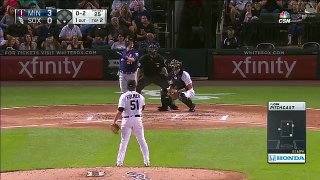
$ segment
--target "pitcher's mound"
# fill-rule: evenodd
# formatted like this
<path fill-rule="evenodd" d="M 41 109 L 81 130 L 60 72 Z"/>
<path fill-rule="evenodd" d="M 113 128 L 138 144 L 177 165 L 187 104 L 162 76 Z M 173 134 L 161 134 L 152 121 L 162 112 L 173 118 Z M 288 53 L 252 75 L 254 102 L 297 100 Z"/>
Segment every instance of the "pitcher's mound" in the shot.
<path fill-rule="evenodd" d="M 155 167 L 141 168 L 119 167 L 100 167 L 96 168 L 80 168 L 58 169 L 35 170 L 29 171 L 19 171 L 15 172 L 1 173 L 2 180 L 18 180 L 29 179 L 27 180 L 45 179 L 49 180 L 54 179 L 77 180 L 86 180 L 93 179 L 97 180 L 101 179 L 116 180 L 169 180 L 167 179 L 174 180 L 200 180 L 217 180 L 215 179 L 223 180 L 227 180 L 231 179 L 233 180 L 246 179 L 245 175 L 241 173 L 229 171 L 208 170 L 202 169 L 193 169 L 171 168 L 159 168 Z M 100 172 L 104 175 L 101 177 L 87 177 L 89 172 Z"/>

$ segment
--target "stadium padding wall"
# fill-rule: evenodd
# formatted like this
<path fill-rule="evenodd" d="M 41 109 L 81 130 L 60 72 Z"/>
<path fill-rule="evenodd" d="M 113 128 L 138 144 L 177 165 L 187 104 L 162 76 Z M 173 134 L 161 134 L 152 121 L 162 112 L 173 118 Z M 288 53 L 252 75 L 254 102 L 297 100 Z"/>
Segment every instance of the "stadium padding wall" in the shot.
<path fill-rule="evenodd" d="M 239 50 L 223 50 L 201 49 L 160 49 L 159 53 L 164 56 L 168 63 L 173 58 L 183 61 L 184 69 L 189 72 L 192 77 L 207 77 L 210 79 L 224 80 L 273 79 L 277 80 L 284 79 L 302 79 L 311 80 L 320 79 L 320 51 L 297 49 L 286 49 L 264 50 L 251 49 Z M 98 80 L 118 80 L 117 76 L 119 61 L 119 52 L 112 50 L 85 50 L 83 51 L 2 51 L 0 59 L 1 63 L 1 80 Z M 141 55 L 147 53 L 144 51 L 140 51 Z"/>

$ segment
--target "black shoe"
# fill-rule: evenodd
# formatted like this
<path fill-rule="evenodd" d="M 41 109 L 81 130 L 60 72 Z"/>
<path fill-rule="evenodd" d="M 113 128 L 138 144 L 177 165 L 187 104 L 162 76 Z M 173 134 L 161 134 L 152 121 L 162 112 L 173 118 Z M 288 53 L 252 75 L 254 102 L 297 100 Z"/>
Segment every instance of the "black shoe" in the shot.
<path fill-rule="evenodd" d="M 158 111 L 168 111 L 168 107 L 164 107 L 160 106 L 159 108 L 158 106 Z"/>
<path fill-rule="evenodd" d="M 174 110 L 178 110 L 178 106 L 174 105 L 169 107 L 171 108 L 169 109 Z"/>
<path fill-rule="evenodd" d="M 195 104 L 193 104 L 193 105 L 190 109 L 189 107 L 189 112 L 195 112 Z"/>
<path fill-rule="evenodd" d="M 145 168 L 146 167 L 150 167 L 150 163 L 144 163 Z"/>

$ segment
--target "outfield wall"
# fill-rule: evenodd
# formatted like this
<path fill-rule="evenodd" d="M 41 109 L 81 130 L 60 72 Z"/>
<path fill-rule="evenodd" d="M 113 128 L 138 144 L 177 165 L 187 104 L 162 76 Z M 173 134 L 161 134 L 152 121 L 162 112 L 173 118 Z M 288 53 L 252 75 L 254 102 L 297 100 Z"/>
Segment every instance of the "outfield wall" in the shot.
<path fill-rule="evenodd" d="M 279 80 L 313 80 L 320 79 L 320 51 L 308 51 L 300 49 L 252 50 L 222 50 L 200 49 L 160 49 L 159 52 L 168 60 L 175 58 L 183 61 L 184 68 L 194 77 L 208 77 L 209 79 L 224 80 L 251 80 L 249 79 L 260 80 L 270 79 Z M 117 51 L 113 50 L 109 50 L 57 51 L 38 51 L 1 51 L 1 80 L 5 81 L 10 80 L 107 80 L 118 80 L 117 74 L 119 65 L 119 55 Z M 146 52 L 140 51 L 141 56 Z"/>

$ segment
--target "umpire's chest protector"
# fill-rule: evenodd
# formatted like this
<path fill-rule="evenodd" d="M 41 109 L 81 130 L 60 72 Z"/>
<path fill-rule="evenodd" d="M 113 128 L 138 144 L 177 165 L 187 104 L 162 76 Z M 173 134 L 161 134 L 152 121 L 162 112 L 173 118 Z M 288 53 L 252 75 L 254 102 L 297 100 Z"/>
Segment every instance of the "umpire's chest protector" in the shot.
<path fill-rule="evenodd" d="M 143 70 L 144 74 L 148 76 L 152 75 L 156 75 L 160 74 L 161 70 L 164 66 L 164 62 L 163 58 L 160 57 L 162 56 L 157 55 L 154 57 L 149 56 L 151 55 L 146 55 L 141 59 L 140 63 Z"/>

